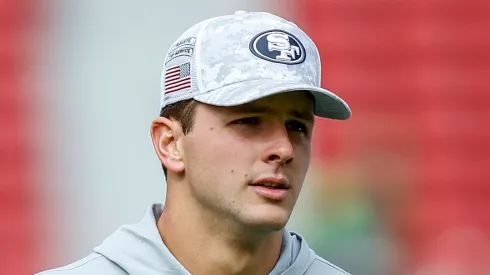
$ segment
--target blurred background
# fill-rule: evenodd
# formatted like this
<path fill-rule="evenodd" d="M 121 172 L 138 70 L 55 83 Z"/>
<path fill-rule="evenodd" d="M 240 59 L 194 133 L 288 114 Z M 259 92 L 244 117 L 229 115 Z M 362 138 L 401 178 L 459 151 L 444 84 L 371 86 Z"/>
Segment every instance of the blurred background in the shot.
<path fill-rule="evenodd" d="M 490 88 L 490 2 L 485 0 L 290 0 L 233 1 L 227 0 L 146 1 L 0 0 L 0 274 L 29 274 L 69 263 L 84 256 L 121 225 L 139 221 L 149 204 L 163 201 L 165 194 L 164 176 L 150 141 L 149 125 L 159 111 L 159 82 L 163 59 L 170 44 L 188 27 L 208 17 L 232 13 L 237 10 L 270 11 L 294 21 L 317 42 L 323 61 L 323 86 L 334 91 L 347 100 L 354 111 L 352 119 L 345 122 L 318 120 L 314 139 L 314 158 L 300 199 L 288 227 L 302 233 L 318 254 L 355 275 L 459 275 L 490 274 Z"/>

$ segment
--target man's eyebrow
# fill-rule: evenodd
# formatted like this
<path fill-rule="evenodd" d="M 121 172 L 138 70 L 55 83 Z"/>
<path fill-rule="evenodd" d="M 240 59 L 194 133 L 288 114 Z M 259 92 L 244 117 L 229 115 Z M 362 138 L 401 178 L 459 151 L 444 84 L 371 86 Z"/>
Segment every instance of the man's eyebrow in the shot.
<path fill-rule="evenodd" d="M 244 113 L 260 113 L 273 114 L 277 114 L 276 110 L 270 107 L 266 106 L 259 106 L 250 104 L 243 104 L 245 105 L 235 106 L 231 108 L 230 107 L 230 112 L 235 114 Z M 288 113 L 293 117 L 313 123 L 314 121 L 314 116 L 311 112 L 295 110 L 292 110 Z"/>
<path fill-rule="evenodd" d="M 303 112 L 295 110 L 292 110 L 290 113 L 292 116 L 300 119 L 305 120 L 312 123 L 314 122 L 314 115 L 310 112 Z"/>

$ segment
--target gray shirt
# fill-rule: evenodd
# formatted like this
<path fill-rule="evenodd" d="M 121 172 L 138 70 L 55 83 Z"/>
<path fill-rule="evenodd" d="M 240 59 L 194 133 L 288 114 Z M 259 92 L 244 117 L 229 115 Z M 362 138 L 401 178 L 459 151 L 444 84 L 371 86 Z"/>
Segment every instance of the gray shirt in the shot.
<path fill-rule="evenodd" d="M 162 211 L 162 204 L 155 204 L 149 207 L 143 219 L 137 224 L 122 226 L 111 235 L 100 245 L 95 248 L 92 254 L 78 261 L 63 267 L 39 273 L 36 275 L 158 275 L 186 275 L 190 274 L 171 253 L 165 245 L 161 238 L 156 225 Z M 347 273 L 314 253 L 307 245 L 304 239 L 298 234 L 284 229 L 283 245 L 280 257 L 274 268 L 269 275 L 349 275 Z"/>

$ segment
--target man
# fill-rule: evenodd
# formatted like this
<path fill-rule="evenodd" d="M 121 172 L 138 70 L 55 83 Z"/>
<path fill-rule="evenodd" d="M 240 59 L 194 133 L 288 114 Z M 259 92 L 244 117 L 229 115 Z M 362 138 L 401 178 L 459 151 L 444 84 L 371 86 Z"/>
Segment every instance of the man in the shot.
<path fill-rule="evenodd" d="M 156 153 L 162 164 L 167 180 L 167 196 L 164 206 L 157 204 L 151 206 L 142 221 L 137 224 L 121 227 L 85 258 L 68 266 L 40 274 L 146 275 L 155 274 L 258 274 L 309 275 L 348 274 L 315 254 L 300 235 L 289 231 L 285 228 L 298 197 L 309 166 L 314 115 L 326 118 L 344 120 L 352 116 L 348 105 L 336 95 L 320 87 L 321 64 L 319 54 L 313 41 L 293 23 L 268 13 L 237 12 L 233 15 L 218 17 L 203 21 L 187 30 L 169 49 L 162 74 L 161 116 L 155 119 L 151 126 L 151 134 Z"/>

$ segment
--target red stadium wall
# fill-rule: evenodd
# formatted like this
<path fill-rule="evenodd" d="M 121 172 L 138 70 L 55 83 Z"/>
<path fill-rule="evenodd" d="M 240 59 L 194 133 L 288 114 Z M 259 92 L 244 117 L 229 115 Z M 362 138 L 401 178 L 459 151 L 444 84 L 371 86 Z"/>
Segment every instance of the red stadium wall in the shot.
<path fill-rule="evenodd" d="M 395 150 L 408 157 L 417 172 L 412 183 L 413 195 L 393 213 L 400 216 L 394 226 L 411 253 L 411 262 L 421 265 L 429 261 L 448 261 L 452 259 L 473 258 L 471 245 L 463 249 L 456 240 L 440 243 L 443 233 L 452 228 L 467 228 L 473 237 L 480 234 L 485 240 L 490 232 L 490 196 L 490 128 L 487 121 L 490 116 L 490 49 L 490 2 L 482 0 L 423 0 L 401 1 L 371 0 L 302 0 L 295 2 L 295 16 L 298 22 L 318 44 L 323 62 L 323 85 L 346 98 L 353 110 L 353 119 L 346 123 L 321 121 L 315 145 L 317 157 L 336 158 L 378 146 Z M 463 244 L 468 242 L 463 235 L 459 235 Z"/>
<path fill-rule="evenodd" d="M 34 214 L 34 194 L 32 190 L 35 182 L 32 177 L 33 173 L 32 157 L 35 152 L 33 145 L 34 136 L 29 133 L 28 127 L 28 92 L 25 87 L 24 77 L 27 69 L 25 48 L 32 16 L 32 9 L 28 8 L 32 1 L 26 0 L 1 0 L 0 5 L 0 207 L 0 274 L 33 274 L 35 270 L 36 255 L 38 240 L 36 234 L 37 230 L 35 217 L 41 217 Z"/>

